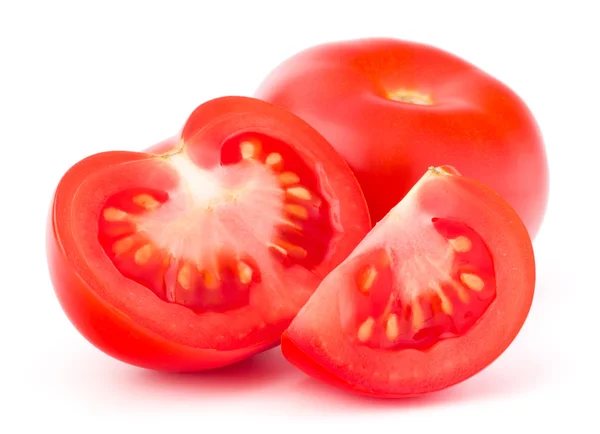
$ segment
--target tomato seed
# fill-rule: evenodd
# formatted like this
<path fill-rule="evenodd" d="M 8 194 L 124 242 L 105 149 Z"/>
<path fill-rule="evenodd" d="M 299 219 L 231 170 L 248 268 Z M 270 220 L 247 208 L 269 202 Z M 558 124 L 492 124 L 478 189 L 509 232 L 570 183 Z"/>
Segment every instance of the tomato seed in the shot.
<path fill-rule="evenodd" d="M 282 185 L 285 186 L 296 184 L 300 181 L 299 177 L 296 173 L 292 172 L 285 172 L 279 175 L 279 180 Z"/>
<path fill-rule="evenodd" d="M 148 210 L 154 209 L 158 207 L 160 204 L 155 198 L 147 194 L 140 194 L 133 197 L 133 201 L 135 204 L 140 206 Z"/>
<path fill-rule="evenodd" d="M 356 283 L 359 290 L 363 295 L 368 295 L 377 275 L 377 271 L 373 265 L 368 265 L 361 270 L 360 270 L 356 277 Z"/>
<path fill-rule="evenodd" d="M 413 300 L 411 304 L 412 320 L 412 327 L 416 330 L 420 329 L 423 324 L 424 320 L 424 316 L 422 308 L 420 304 L 420 300 L 418 298 Z"/>
<path fill-rule="evenodd" d="M 240 261 L 237 265 L 237 271 L 239 279 L 242 284 L 247 284 L 251 282 L 252 278 L 252 273 L 253 275 L 252 269 L 249 265 L 242 261 Z"/>
<path fill-rule="evenodd" d="M 128 217 L 128 213 L 124 211 L 111 207 L 110 208 L 106 208 L 103 212 L 103 216 L 105 220 L 111 222 L 116 221 L 120 221 L 124 220 Z"/>
<path fill-rule="evenodd" d="M 391 341 L 395 341 L 399 335 L 399 330 L 398 319 L 396 314 L 390 314 L 386 322 L 385 333 L 386 331 L 386 337 Z"/>
<path fill-rule="evenodd" d="M 467 237 L 463 236 L 459 236 L 459 237 L 452 239 L 449 240 L 449 242 L 452 247 L 455 251 L 463 253 L 466 252 L 470 251 L 472 246 L 472 242 Z"/>
<path fill-rule="evenodd" d="M 300 205 L 296 204 L 287 204 L 283 207 L 287 212 L 295 217 L 296 217 L 303 220 L 307 220 L 308 218 L 308 210 L 304 207 Z"/>
<path fill-rule="evenodd" d="M 186 290 L 192 290 L 192 272 L 193 270 L 191 265 L 186 263 L 180 269 L 177 275 L 177 281 L 181 287 L 182 287 Z"/>
<path fill-rule="evenodd" d="M 265 162 L 265 164 L 270 167 L 274 170 L 281 170 L 283 164 L 283 160 L 281 154 L 277 153 L 271 153 L 266 157 Z"/>
<path fill-rule="evenodd" d="M 219 281 L 217 277 L 212 273 L 207 270 L 205 270 L 203 274 L 203 278 L 204 284 L 207 289 L 212 290 L 217 289 L 219 286 Z"/>
<path fill-rule="evenodd" d="M 291 197 L 299 199 L 309 201 L 312 197 L 312 196 L 308 189 L 307 189 L 303 187 L 298 186 L 294 187 L 291 187 L 286 189 L 286 194 Z"/>
<path fill-rule="evenodd" d="M 278 241 L 278 245 L 282 250 L 286 252 L 286 254 L 295 259 L 302 259 L 306 257 L 308 252 L 303 248 L 299 246 L 280 239 Z"/>
<path fill-rule="evenodd" d="M 437 294 L 441 301 L 441 308 L 444 313 L 448 315 L 451 315 L 453 311 L 453 306 L 451 301 L 450 301 L 445 293 L 441 287 L 437 287 L 436 290 Z"/>
<path fill-rule="evenodd" d="M 257 157 L 260 153 L 260 144 L 257 142 L 245 141 L 240 144 L 240 151 L 243 159 L 249 159 Z"/>
<path fill-rule="evenodd" d="M 372 335 L 374 326 L 375 325 L 375 321 L 373 317 L 370 317 L 359 327 L 357 337 L 360 342 L 365 342 L 369 340 Z"/>
<path fill-rule="evenodd" d="M 141 265 L 146 264 L 149 260 L 151 257 L 153 252 L 153 248 L 151 244 L 146 244 L 138 249 L 135 253 L 134 256 L 134 260 L 136 264 Z"/>
<path fill-rule="evenodd" d="M 484 288 L 484 281 L 478 276 L 474 274 L 470 273 L 461 273 L 460 278 L 461 282 L 470 289 L 479 292 Z"/>
<path fill-rule="evenodd" d="M 134 236 L 129 236 L 119 240 L 114 243 L 112 249 L 115 256 L 119 256 L 128 251 L 133 247 L 135 240 Z"/>
<path fill-rule="evenodd" d="M 302 230 L 302 226 L 298 224 L 287 219 L 280 219 L 278 220 L 284 227 L 293 229 L 296 231 L 301 232 Z"/>

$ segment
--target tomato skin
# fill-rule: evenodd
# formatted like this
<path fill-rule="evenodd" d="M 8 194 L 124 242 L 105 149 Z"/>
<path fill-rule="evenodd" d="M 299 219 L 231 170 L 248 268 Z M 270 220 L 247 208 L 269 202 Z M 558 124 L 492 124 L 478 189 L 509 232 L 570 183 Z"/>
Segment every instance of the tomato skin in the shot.
<path fill-rule="evenodd" d="M 452 185 L 427 186 L 420 191 L 419 206 L 425 209 L 436 209 L 443 215 L 457 209 L 456 200 L 467 195 L 475 195 L 481 200 L 475 208 L 465 212 L 471 226 L 477 229 L 490 248 L 494 258 L 499 291 L 496 299 L 475 325 L 462 336 L 440 341 L 426 351 L 413 350 L 383 351 L 355 345 L 344 333 L 341 324 L 341 307 L 339 299 L 351 261 L 364 252 L 363 243 L 369 243 L 369 235 L 346 260 L 330 273 L 286 331 L 282 337 L 282 353 L 290 362 L 309 375 L 336 387 L 356 393 L 383 398 L 397 398 L 421 395 L 440 390 L 464 381 L 482 370 L 500 356 L 516 337 L 527 317 L 533 298 L 535 283 L 535 263 L 531 241 L 525 227 L 516 214 L 501 197 L 484 185 L 460 176 L 447 175 L 457 181 Z M 388 214 L 371 232 L 381 231 L 395 219 Z M 394 378 L 386 377 L 390 373 L 394 373 Z"/>
<path fill-rule="evenodd" d="M 92 177 L 107 170 L 157 159 L 155 153 L 164 153 L 179 145 L 180 139 L 174 136 L 143 152 L 110 151 L 88 157 L 71 167 L 57 185 L 47 222 L 46 245 L 48 267 L 55 292 L 64 312 L 79 332 L 92 344 L 112 357 L 135 366 L 162 371 L 181 372 L 198 371 L 226 366 L 278 345 L 281 333 L 292 318 L 277 318 L 263 329 L 264 333 L 247 343 L 224 344 L 219 347 L 181 342 L 182 338 L 172 331 L 186 322 L 176 318 L 184 307 L 162 301 L 133 281 L 123 282 L 123 278 L 103 252 L 97 237 L 97 220 L 93 214 L 86 227 L 91 236 L 77 230 L 83 225 L 72 219 L 73 215 L 86 222 L 89 215 L 82 216 L 82 210 L 99 208 L 99 200 L 121 182 L 109 177 L 102 181 L 105 185 L 90 183 Z M 341 261 L 352 245 L 356 245 L 370 226 L 364 201 L 356 182 L 348 182 L 349 169 L 333 149 L 318 146 L 318 153 L 325 152 L 324 160 L 333 155 L 331 173 L 339 176 L 333 181 L 335 192 L 353 197 L 353 205 L 344 209 L 342 219 L 346 234 L 340 241 L 341 248 L 329 257 L 332 262 Z M 141 293 L 145 298 L 133 298 L 135 304 L 153 303 L 147 312 L 154 312 L 161 309 L 175 317 L 169 322 L 163 322 L 165 331 L 153 328 L 140 317 L 143 307 L 126 311 L 128 306 L 118 303 L 118 297 L 109 297 L 107 293 Z M 312 143 L 311 139 L 324 140 L 303 122 L 288 113 L 279 117 L 280 121 L 291 121 L 290 128 L 285 134 L 298 133 L 297 140 L 301 143 Z M 267 103 L 249 99 L 225 98 L 211 103 L 212 107 L 221 108 L 227 114 L 227 108 L 260 108 Z M 98 190 L 99 197 L 84 192 L 82 200 L 77 194 L 84 190 L 89 191 Z M 161 177 L 162 188 L 176 180 L 166 177 Z M 318 273 L 326 273 L 327 264 L 323 264 Z M 107 273 L 118 275 L 121 280 L 107 277 Z M 95 250 L 93 257 L 81 252 Z M 145 173 L 134 173 L 139 178 L 147 177 Z M 91 242 L 99 244 L 87 245 L 84 249 L 81 243 Z M 280 109 L 273 108 L 271 112 L 275 117 Z M 219 334 L 220 330 L 210 328 L 210 333 Z M 296 119 L 297 125 L 286 115 Z M 302 132 L 293 129 L 301 126 Z"/>
<path fill-rule="evenodd" d="M 268 75 L 256 92 L 257 97 L 284 107 L 301 117 L 319 131 L 345 159 L 353 170 L 365 194 L 373 222 L 379 221 L 409 190 L 429 166 L 447 164 L 454 166 L 464 175 L 480 181 L 494 189 L 510 203 L 524 222 L 533 239 L 541 226 L 548 199 L 548 165 L 542 137 L 535 120 L 524 102 L 509 88 L 491 76 L 458 57 L 431 46 L 391 39 L 364 39 L 325 44 L 310 48 L 286 60 Z M 434 105 L 414 105 L 390 100 L 387 94 L 400 89 L 414 90 L 432 96 Z"/>
<path fill-rule="evenodd" d="M 277 344 L 269 341 L 252 347 L 231 351 L 219 351 L 194 348 L 172 342 L 146 329 L 108 303 L 101 299 L 87 283 L 75 272 L 57 238 L 51 215 L 47 235 L 47 255 L 51 277 L 57 296 L 62 308 L 78 331 L 97 348 L 117 359 L 135 366 L 156 370 L 176 372 L 187 372 L 222 367 L 242 360 L 253 354 L 263 351 Z"/>

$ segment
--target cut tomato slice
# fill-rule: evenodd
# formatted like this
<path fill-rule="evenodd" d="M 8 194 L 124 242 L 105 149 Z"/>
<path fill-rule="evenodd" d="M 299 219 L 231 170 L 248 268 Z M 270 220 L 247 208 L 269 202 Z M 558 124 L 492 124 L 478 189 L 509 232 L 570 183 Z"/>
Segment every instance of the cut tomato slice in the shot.
<path fill-rule="evenodd" d="M 207 102 L 196 109 L 188 119 L 178 139 L 166 141 L 143 153 L 109 152 L 88 157 L 72 167 L 58 184 L 50 216 L 48 235 L 48 257 L 53 284 L 64 310 L 81 333 L 100 349 L 125 362 L 149 368 L 176 371 L 207 369 L 232 363 L 276 344 L 281 334 L 327 273 L 344 259 L 368 231 L 370 223 L 362 193 L 346 164 L 319 134 L 295 116 L 263 101 L 240 97 L 226 97 Z"/>
<path fill-rule="evenodd" d="M 461 176 L 450 166 L 430 169 L 404 198 L 365 238 L 347 259 L 328 275 L 282 337 L 282 351 L 286 358 L 310 375 L 338 386 L 362 393 L 386 397 L 418 395 L 442 389 L 472 376 L 496 359 L 511 343 L 524 323 L 532 301 L 535 282 L 535 263 L 530 239 L 525 227 L 513 209 L 497 194 L 482 184 Z"/>

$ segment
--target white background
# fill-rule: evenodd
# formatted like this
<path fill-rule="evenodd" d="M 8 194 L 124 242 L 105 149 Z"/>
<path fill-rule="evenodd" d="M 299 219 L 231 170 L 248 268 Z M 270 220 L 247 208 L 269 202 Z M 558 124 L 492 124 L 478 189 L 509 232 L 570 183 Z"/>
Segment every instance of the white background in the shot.
<path fill-rule="evenodd" d="M 315 2 L 302 1 L 256 2 L 199 1 L 186 3 L 108 2 L 8 1 L 0 2 L 0 189 L 1 312 L 0 317 L 0 433 L 14 433 L 35 429 L 87 432 L 219 432 L 257 430 L 277 432 L 313 431 L 356 432 L 500 432 L 553 427 L 582 432 L 600 432 L 597 414 L 600 360 L 598 356 L 600 293 L 600 251 L 597 160 L 600 147 L 600 86 L 598 13 L 591 9 L 595 2 L 438 2 L 413 1 Z M 111 359 L 87 343 L 71 325 L 57 303 L 47 273 L 44 246 L 46 215 L 55 185 L 68 167 L 90 153 L 113 149 L 140 150 L 175 133 L 192 110 L 206 99 L 229 94 L 251 95 L 263 77 L 283 59 L 304 48 L 326 41 L 369 36 L 392 36 L 434 44 L 463 57 L 505 82 L 522 96 L 536 116 L 546 140 L 551 170 L 551 195 L 546 221 L 535 243 L 539 280 L 531 313 L 515 343 L 488 369 L 458 386 L 422 399 L 384 401 L 360 398 L 326 387 L 295 370 L 275 349 L 239 365 L 215 372 L 190 375 L 167 375 L 136 369 Z"/>

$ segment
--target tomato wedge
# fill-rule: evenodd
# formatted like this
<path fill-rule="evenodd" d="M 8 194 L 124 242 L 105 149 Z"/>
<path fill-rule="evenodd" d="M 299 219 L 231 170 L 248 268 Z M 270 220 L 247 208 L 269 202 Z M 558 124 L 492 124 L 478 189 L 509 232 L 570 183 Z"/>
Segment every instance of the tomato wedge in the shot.
<path fill-rule="evenodd" d="M 524 225 L 515 212 L 500 196 L 484 185 L 461 176 L 450 166 L 430 169 L 399 204 L 378 223 L 347 259 L 328 275 L 282 337 L 282 351 L 286 358 L 310 375 L 330 383 L 356 392 L 384 397 L 399 397 L 423 394 L 442 389 L 466 379 L 480 371 L 498 357 L 516 337 L 529 312 L 535 286 L 535 264 L 530 238 Z"/>
<path fill-rule="evenodd" d="M 71 321 L 88 340 L 107 353 L 130 364 L 158 370 L 189 371 L 213 368 L 233 363 L 276 344 L 281 334 L 327 273 L 345 259 L 371 227 L 364 198 L 348 166 L 316 131 L 287 111 L 253 98 L 225 97 L 202 104 L 190 115 L 177 140 L 168 140 L 144 152 L 109 152 L 93 155 L 77 163 L 64 176 L 57 187 L 49 219 L 47 245 L 50 273 L 59 301 Z"/>

